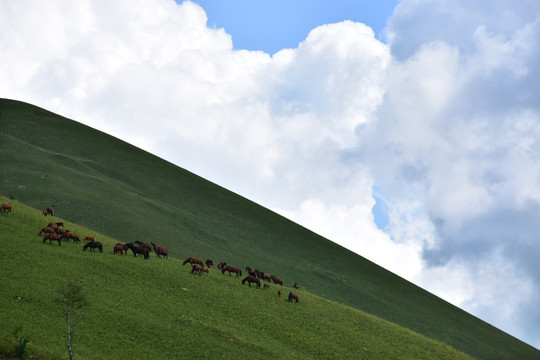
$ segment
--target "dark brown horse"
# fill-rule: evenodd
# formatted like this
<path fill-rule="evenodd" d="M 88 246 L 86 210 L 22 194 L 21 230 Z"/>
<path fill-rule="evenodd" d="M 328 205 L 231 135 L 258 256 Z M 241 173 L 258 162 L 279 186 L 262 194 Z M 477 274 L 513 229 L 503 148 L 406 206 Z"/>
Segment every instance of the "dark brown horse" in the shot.
<path fill-rule="evenodd" d="M 222 270 L 226 265 L 226 262 L 221 262 L 223 263 L 219 263 L 217 266 L 218 270 Z"/>
<path fill-rule="evenodd" d="M 205 263 L 208 268 L 209 268 L 214 265 L 212 260 L 208 259 L 206 259 Z"/>
<path fill-rule="evenodd" d="M 252 276 L 246 276 L 242 281 L 242 286 L 247 281 L 249 286 L 251 287 L 251 283 L 253 283 L 257 285 L 257 288 L 260 288 L 261 286 L 260 280 L 256 277 Z"/>
<path fill-rule="evenodd" d="M 50 234 L 49 234 L 44 237 L 42 242 L 45 243 L 48 239 L 50 243 L 52 246 L 52 241 L 57 241 L 60 247 L 61 243 L 61 238 L 59 235 L 52 233 Z"/>
<path fill-rule="evenodd" d="M 122 256 L 124 253 L 125 252 L 127 254 L 128 247 L 124 244 L 120 243 L 116 243 L 113 249 L 113 254 L 115 254 L 120 253 Z"/>
<path fill-rule="evenodd" d="M 54 216 L 54 212 L 52 208 L 52 207 L 48 206 L 50 207 L 48 207 L 42 212 L 44 216 L 51 215 L 49 216 Z"/>
<path fill-rule="evenodd" d="M 223 275 L 226 271 L 230 273 L 228 274 L 231 275 L 231 273 L 235 273 L 236 275 L 236 277 L 240 277 L 242 275 L 242 271 L 237 267 L 233 266 L 227 266 L 222 269 L 222 273 Z"/>
<path fill-rule="evenodd" d="M 134 257 L 137 257 L 137 255 L 143 255 L 144 257 L 144 259 L 148 259 L 149 257 L 150 250 L 148 248 L 140 246 L 134 246 L 133 243 L 128 243 L 124 245 L 132 250 Z M 90 244 L 92 243 L 87 243 Z"/>
<path fill-rule="evenodd" d="M 137 244 L 142 248 L 147 249 L 148 249 L 150 253 L 152 249 L 152 247 L 149 243 L 145 243 L 138 241 L 133 242 Z"/>
<path fill-rule="evenodd" d="M 267 283 L 265 283 L 263 287 L 263 290 L 268 290 L 270 287 L 271 286 Z"/>
<path fill-rule="evenodd" d="M 186 263 L 190 263 L 191 265 L 198 264 L 202 266 L 203 264 L 202 260 L 200 258 L 190 257 L 184 261 L 182 265 L 185 265 Z"/>
<path fill-rule="evenodd" d="M 273 275 L 271 275 L 271 278 L 274 283 L 274 284 L 278 284 L 282 286 L 283 286 L 284 280 L 281 278 L 277 277 Z"/>
<path fill-rule="evenodd" d="M 12 208 L 11 203 L 2 203 L 0 206 L 0 212 L 5 213 L 12 213 Z"/>
<path fill-rule="evenodd" d="M 292 301 L 295 300 L 297 304 L 298 302 L 298 297 L 297 293 L 294 292 L 290 292 L 288 297 L 288 301 L 290 302 L 294 302 Z"/>
<path fill-rule="evenodd" d="M 156 245 L 152 241 L 151 244 L 152 245 L 157 256 L 158 257 L 164 256 L 164 257 L 168 259 L 168 251 L 165 247 Z"/>
<path fill-rule="evenodd" d="M 102 251 L 103 253 L 103 247 L 101 243 L 99 242 L 93 241 L 95 242 L 89 242 L 83 246 L 83 251 L 86 251 L 87 248 L 89 248 L 93 251 L 97 248 L 101 254 Z"/>

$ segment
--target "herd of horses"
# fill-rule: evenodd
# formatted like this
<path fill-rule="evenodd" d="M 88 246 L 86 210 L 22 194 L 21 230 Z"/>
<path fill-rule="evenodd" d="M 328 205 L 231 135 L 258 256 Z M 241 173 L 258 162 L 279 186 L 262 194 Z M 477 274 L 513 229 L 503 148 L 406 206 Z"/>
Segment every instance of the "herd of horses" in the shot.
<path fill-rule="evenodd" d="M 153 248 L 158 258 L 168 258 L 168 251 L 165 247 L 157 245 L 152 242 L 150 244 L 137 241 L 130 243 L 116 243 L 113 249 L 113 254 L 118 254 L 122 255 L 127 254 L 128 250 L 132 251 L 134 257 L 142 256 L 144 259 L 148 259 Z M 42 240 L 43 243 L 57 241 L 60 247 L 62 241 L 77 243 L 81 242 L 78 235 L 75 232 L 65 229 L 63 222 L 50 222 L 38 232 L 38 236 L 45 234 Z M 264 281 L 263 289 L 266 290 L 270 288 L 269 282 L 283 286 L 284 280 L 276 276 L 259 270 L 246 267 L 247 276 L 241 280 L 243 286 L 246 282 L 251 288 L 251 284 L 255 284 L 256 288 L 261 288 L 261 280 Z M 202 259 L 194 257 L 189 257 L 184 261 L 182 265 L 191 264 L 191 274 L 210 274 L 210 267 L 214 265 L 212 260 L 208 259 L 203 263 Z M 103 252 L 103 245 L 92 236 L 85 236 L 82 251 L 89 249 L 93 252 L 97 249 L 100 253 Z M 228 265 L 224 262 L 217 264 L 218 270 L 225 274 L 227 271 L 231 277 L 233 273 L 238 278 L 242 276 L 242 271 L 239 267 Z M 12 208 L 11 203 L 4 203 L 0 205 L 0 213 L 8 214 L 12 213 Z M 44 216 L 54 216 L 54 211 L 52 207 L 48 207 L 42 211 Z M 288 302 L 298 301 L 298 294 L 295 292 L 290 292 L 288 298 Z M 299 289 L 296 281 L 292 288 Z M 277 294 L 281 297 L 281 289 L 278 289 Z"/>
<path fill-rule="evenodd" d="M 258 288 L 261 288 L 261 280 L 265 281 L 265 283 L 262 287 L 264 291 L 270 288 L 269 284 L 271 280 L 275 284 L 283 286 L 284 282 L 283 279 L 268 273 L 247 267 L 245 269 L 249 276 L 244 277 L 241 282 L 243 286 L 247 282 L 250 288 L 252 283 Z M 209 275 L 210 268 L 213 264 L 212 260 L 208 259 L 203 263 L 202 258 L 190 257 L 184 261 L 182 265 L 190 264 L 192 266 L 191 270 L 191 274 L 197 274 L 201 275 L 205 273 Z M 239 267 L 228 265 L 224 262 L 217 264 L 218 271 L 221 271 L 224 275 L 227 271 L 230 277 L 234 273 L 237 278 L 242 277 L 242 271 Z M 291 302 L 296 301 L 298 304 L 298 294 L 294 291 L 289 293 L 288 301 Z M 295 281 L 293 287 L 298 290 L 298 284 Z M 278 289 L 277 295 L 281 297 L 281 289 Z"/>

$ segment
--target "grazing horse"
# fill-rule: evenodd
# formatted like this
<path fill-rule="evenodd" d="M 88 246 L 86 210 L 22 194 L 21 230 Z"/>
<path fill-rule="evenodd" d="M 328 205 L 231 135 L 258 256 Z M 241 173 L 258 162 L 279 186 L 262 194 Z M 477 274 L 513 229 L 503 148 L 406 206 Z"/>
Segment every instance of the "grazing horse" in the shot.
<path fill-rule="evenodd" d="M 59 235 L 52 233 L 50 234 L 49 234 L 44 237 L 42 242 L 45 243 L 48 239 L 50 243 L 52 246 L 52 241 L 57 241 L 60 247 L 61 245 L 61 238 Z"/>
<path fill-rule="evenodd" d="M 271 279 L 273 280 L 274 284 L 278 284 L 282 286 L 284 282 L 282 278 L 277 277 L 273 275 L 271 275 Z"/>
<path fill-rule="evenodd" d="M 0 206 L 0 212 L 6 213 L 12 213 L 12 208 L 11 203 L 2 203 Z"/>
<path fill-rule="evenodd" d="M 223 275 L 226 271 L 230 273 L 228 274 L 231 275 L 231 273 L 235 273 L 236 275 L 236 277 L 240 277 L 242 275 L 242 271 L 237 267 L 231 266 L 227 266 L 222 269 L 222 273 Z"/>
<path fill-rule="evenodd" d="M 48 206 L 50 207 L 48 207 L 42 212 L 44 216 L 45 216 L 49 215 L 54 216 L 54 212 L 52 208 L 52 207 Z"/>
<path fill-rule="evenodd" d="M 299 289 L 299 287 L 296 281 L 293 285 L 294 290 L 295 289 Z"/>
<path fill-rule="evenodd" d="M 74 243 L 76 243 L 80 242 L 80 240 L 77 234 L 73 232 L 68 232 L 64 234 L 60 237 L 63 239 L 73 240 Z"/>
<path fill-rule="evenodd" d="M 268 290 L 270 287 L 271 286 L 267 283 L 265 283 L 263 287 L 263 290 Z"/>
<path fill-rule="evenodd" d="M 200 276 L 202 273 L 206 273 L 209 274 L 209 269 L 199 264 L 194 264 L 192 267 L 191 274 L 193 274 L 197 272 Z"/>
<path fill-rule="evenodd" d="M 140 241 L 136 241 L 134 242 L 140 246 L 138 247 L 141 247 L 145 249 L 148 249 L 150 253 L 152 249 L 152 246 L 150 244 L 141 242 Z"/>
<path fill-rule="evenodd" d="M 212 260 L 208 259 L 206 259 L 205 263 L 208 268 L 209 268 L 214 265 Z"/>
<path fill-rule="evenodd" d="M 221 262 L 223 263 L 219 263 L 217 266 L 218 270 L 222 270 L 226 265 L 226 262 Z"/>
<path fill-rule="evenodd" d="M 129 243 L 124 245 L 128 247 L 127 248 L 131 249 L 134 255 L 134 257 L 137 257 L 138 254 L 144 256 L 144 259 L 148 259 L 149 257 L 150 250 L 148 248 L 140 246 L 134 246 L 133 243 Z M 87 243 L 90 244 L 92 243 Z"/>
<path fill-rule="evenodd" d="M 90 236 L 86 236 L 83 241 L 86 242 L 94 242 L 96 240 L 95 237 Z"/>
<path fill-rule="evenodd" d="M 156 245 L 152 241 L 151 243 L 152 245 L 157 256 L 157 257 L 161 257 L 162 255 L 166 258 L 168 259 L 168 251 L 165 247 Z"/>
<path fill-rule="evenodd" d="M 200 258 L 190 257 L 184 261 L 182 265 L 185 265 L 186 263 L 190 263 L 191 265 L 198 264 L 202 266 L 203 264 L 202 260 Z"/>
<path fill-rule="evenodd" d="M 294 292 L 290 292 L 288 297 L 288 301 L 291 302 L 293 302 L 293 300 L 296 300 L 296 303 L 298 303 L 298 295 Z"/>
<path fill-rule="evenodd" d="M 113 254 L 115 254 L 119 253 L 122 255 L 123 255 L 125 250 L 126 254 L 127 254 L 128 247 L 124 244 L 120 243 L 116 243 L 113 249 Z"/>
<path fill-rule="evenodd" d="M 265 281 L 270 282 L 271 280 L 271 275 L 267 273 L 263 273 L 262 275 L 262 279 Z"/>
<path fill-rule="evenodd" d="M 89 242 L 83 246 L 83 251 L 87 251 L 86 250 L 89 246 L 93 252 L 96 248 L 99 249 L 100 254 L 102 251 L 103 253 L 103 247 L 101 243 L 99 242 Z"/>
<path fill-rule="evenodd" d="M 257 288 L 260 288 L 261 286 L 260 280 L 257 278 L 253 276 L 246 276 L 242 281 L 242 286 L 247 281 L 249 286 L 251 287 L 251 283 L 255 283 L 257 286 Z"/>
<path fill-rule="evenodd" d="M 49 222 L 48 226 L 54 228 L 52 229 L 56 229 L 60 227 L 64 227 L 64 226 L 63 222 Z"/>
<path fill-rule="evenodd" d="M 38 234 L 38 236 L 41 236 L 43 232 L 44 233 L 51 234 L 55 232 L 53 228 L 49 227 L 43 227 Z"/>

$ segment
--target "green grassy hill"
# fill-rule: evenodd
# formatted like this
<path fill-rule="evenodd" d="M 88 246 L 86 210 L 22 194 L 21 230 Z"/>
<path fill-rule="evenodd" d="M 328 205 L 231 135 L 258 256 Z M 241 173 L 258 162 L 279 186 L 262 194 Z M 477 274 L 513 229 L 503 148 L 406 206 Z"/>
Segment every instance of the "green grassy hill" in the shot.
<path fill-rule="evenodd" d="M 224 261 L 242 267 L 249 266 L 283 277 L 288 287 L 295 281 L 312 293 L 374 315 L 433 339 L 441 341 L 478 359 L 539 359 L 540 351 L 518 340 L 359 256 L 248 200 L 122 141 L 34 106 L 9 100 L 0 100 L 0 149 L 2 156 L 0 171 L 0 194 L 39 209 L 52 205 L 58 216 L 122 241 L 153 241 L 169 248 L 171 256 L 182 259 L 191 256 L 210 258 L 216 263 Z"/>
<path fill-rule="evenodd" d="M 349 307 L 326 300 L 300 289 L 298 303 L 288 303 L 287 294 L 293 289 L 272 284 L 269 291 L 243 285 L 239 279 L 212 269 L 208 275 L 191 275 L 189 266 L 176 259 L 159 259 L 153 254 L 148 261 L 128 255 L 112 255 L 114 239 L 65 221 L 65 227 L 83 236 L 94 236 L 104 244 L 104 253 L 83 251 L 81 243 L 43 244 L 37 232 L 52 219 L 45 219 L 38 210 L 13 201 L 13 215 L 0 215 L 0 235 L 3 250 L 0 254 L 2 285 L 0 303 L 5 311 L 0 311 L 0 357 L 15 346 L 14 330 L 22 326 L 21 334 L 32 340 L 28 347 L 31 354 L 42 359 L 66 358 L 66 324 L 60 307 L 53 301 L 64 284 L 73 282 L 82 284 L 89 304 L 74 317 L 74 356 L 84 359 L 351 359 L 472 359 L 448 346 Z M 277 294 L 278 287 L 284 293 L 280 298 Z"/>

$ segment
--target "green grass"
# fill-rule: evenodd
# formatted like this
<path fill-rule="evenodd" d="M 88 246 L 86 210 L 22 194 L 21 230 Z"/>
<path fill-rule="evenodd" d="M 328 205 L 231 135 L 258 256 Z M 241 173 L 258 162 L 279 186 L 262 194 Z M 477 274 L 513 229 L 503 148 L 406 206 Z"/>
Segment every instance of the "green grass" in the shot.
<path fill-rule="evenodd" d="M 14 330 L 21 325 L 23 334 L 32 340 L 28 347 L 41 358 L 66 358 L 66 324 L 61 311 L 53 300 L 61 286 L 68 282 L 78 282 L 84 287 L 89 304 L 75 318 L 75 355 L 82 359 L 151 359 L 170 358 L 215 359 L 433 359 L 470 359 L 467 355 L 401 327 L 351 308 L 323 299 L 304 290 L 299 291 L 300 303 L 288 303 L 286 297 L 291 288 L 282 287 L 283 297 L 277 297 L 278 286 L 272 285 L 269 291 L 241 285 L 240 279 L 212 271 L 209 275 L 191 275 L 189 266 L 176 259 L 157 259 L 154 253 L 149 260 L 112 254 L 114 239 L 65 221 L 65 226 L 82 236 L 93 235 L 104 244 L 104 253 L 83 251 L 81 244 L 64 243 L 60 246 L 43 244 L 36 232 L 51 219 L 44 218 L 38 210 L 13 201 L 14 212 L 10 215 L 0 214 L 0 236 L 3 250 L 0 255 L 2 286 L 0 302 L 6 311 L 0 312 L 0 352 L 2 341 L 9 344 Z"/>
<path fill-rule="evenodd" d="M 359 256 L 242 197 L 124 142 L 78 123 L 24 103 L 0 99 L 0 194 L 40 209 L 53 205 L 57 216 L 125 242 L 138 240 L 166 245 L 172 257 L 183 258 L 194 256 L 213 259 L 215 263 L 223 261 L 243 267 L 251 266 L 284 278 L 287 287 L 296 282 L 312 293 L 376 316 L 458 349 L 478 359 L 539 359 L 540 351 L 518 340 Z"/>

